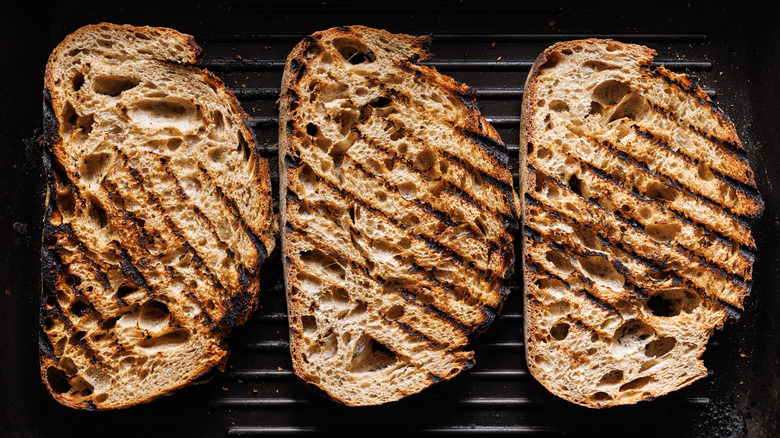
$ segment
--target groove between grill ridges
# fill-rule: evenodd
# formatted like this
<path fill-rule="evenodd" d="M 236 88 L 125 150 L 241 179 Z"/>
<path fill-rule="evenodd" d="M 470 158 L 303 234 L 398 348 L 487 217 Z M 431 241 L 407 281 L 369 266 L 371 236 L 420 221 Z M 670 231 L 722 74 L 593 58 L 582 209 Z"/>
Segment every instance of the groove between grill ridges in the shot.
<path fill-rule="evenodd" d="M 464 398 L 448 397 L 449 398 L 409 399 L 392 407 L 403 409 L 418 409 L 429 407 L 434 402 L 438 408 L 452 407 L 471 408 L 475 409 L 486 408 L 492 409 L 499 408 L 550 408 L 550 400 L 546 398 L 528 397 L 468 397 Z M 235 397 L 220 397 L 206 400 L 193 400 L 181 402 L 181 404 L 204 402 L 212 408 L 236 409 L 269 408 L 304 408 L 336 406 L 340 406 L 323 399 L 284 397 L 265 398 Z M 644 406 L 648 409 L 691 408 L 704 409 L 712 400 L 707 397 L 689 397 L 675 400 L 658 400 Z"/>
<path fill-rule="evenodd" d="M 221 380 L 225 380 L 229 381 L 233 380 L 264 380 L 291 379 L 295 378 L 295 372 L 291 369 L 250 369 L 248 370 L 234 370 L 226 372 L 218 377 Z M 465 380 L 513 380 L 522 379 L 530 377 L 529 372 L 523 368 L 515 369 L 502 369 L 476 370 L 470 370 L 462 374 L 459 378 Z"/>
<path fill-rule="evenodd" d="M 274 351 L 287 350 L 289 347 L 289 341 L 258 341 L 256 342 L 235 343 L 230 347 L 236 351 Z M 524 346 L 524 342 L 475 342 L 472 347 L 476 350 L 513 350 L 517 349 L 522 350 Z"/>
<path fill-rule="evenodd" d="M 250 322 L 254 321 L 258 323 L 279 322 L 287 323 L 287 313 L 267 313 L 257 312 Z M 509 321 L 513 322 L 517 321 L 521 321 L 523 317 L 522 313 L 514 312 L 500 313 L 496 321 Z"/>
<path fill-rule="evenodd" d="M 495 127 L 506 126 L 519 126 L 521 120 L 520 116 L 509 115 L 507 116 L 489 116 L 483 117 L 486 121 Z M 278 117 L 261 117 L 256 116 L 254 117 L 250 117 L 247 121 L 251 128 L 264 128 L 277 129 L 278 125 Z"/>
<path fill-rule="evenodd" d="M 524 93 L 523 87 L 508 87 L 506 88 L 473 88 L 478 99 L 489 99 L 512 98 L 521 99 Z M 279 98 L 280 92 L 279 88 L 271 87 L 255 87 L 245 88 L 231 88 L 231 92 L 239 98 L 251 98 L 270 99 L 275 100 Z M 703 88 L 703 90 L 709 97 L 716 97 L 716 90 L 709 88 Z"/>
<path fill-rule="evenodd" d="M 533 65 L 534 60 L 505 60 L 442 60 L 419 62 L 422 65 L 443 70 L 476 71 L 482 70 L 501 71 L 529 71 Z M 215 72 L 236 71 L 251 71 L 255 70 L 266 71 L 282 71 L 287 61 L 280 59 L 244 59 L 238 60 L 206 59 L 199 62 L 196 66 Z M 688 60 L 673 60 L 655 59 L 654 65 L 662 65 L 671 70 L 705 71 L 712 69 L 712 62 L 708 61 Z"/>
<path fill-rule="evenodd" d="M 685 43 L 696 42 L 705 43 L 708 39 L 706 34 L 689 33 L 627 34 L 620 33 L 600 34 L 557 34 L 489 33 L 455 32 L 423 32 L 409 33 L 418 36 L 432 35 L 435 41 L 439 40 L 451 42 L 474 41 L 484 41 L 491 42 L 495 41 L 544 42 L 556 42 L 562 40 L 573 40 L 591 38 L 596 38 L 622 40 L 630 40 L 636 42 L 676 42 Z M 308 33 L 239 33 L 213 32 L 195 34 L 195 39 L 204 43 L 223 42 L 291 41 L 298 41 L 309 35 Z"/>
<path fill-rule="evenodd" d="M 326 431 L 330 433 L 341 435 L 372 436 L 404 436 L 408 433 L 431 435 L 441 434 L 446 435 L 458 434 L 499 435 L 507 434 L 512 435 L 538 435 L 542 436 L 555 435 L 560 435 L 561 431 L 557 428 L 534 426 L 470 426 L 455 426 L 432 428 L 408 428 L 358 429 L 347 427 L 342 429 L 328 428 L 321 428 L 314 426 L 270 427 L 256 426 L 234 426 L 227 429 L 227 436 L 280 435 L 292 434 L 296 435 L 311 434 L 319 434 Z"/>

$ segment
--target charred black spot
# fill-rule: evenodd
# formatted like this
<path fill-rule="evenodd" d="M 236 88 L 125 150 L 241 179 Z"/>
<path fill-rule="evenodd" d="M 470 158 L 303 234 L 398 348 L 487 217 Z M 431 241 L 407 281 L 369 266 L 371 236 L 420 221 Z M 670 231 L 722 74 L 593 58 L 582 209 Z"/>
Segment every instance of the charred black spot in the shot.
<path fill-rule="evenodd" d="M 462 128 L 457 128 L 457 131 L 487 152 L 496 159 L 497 159 L 502 166 L 507 166 L 509 161 L 509 155 L 507 146 L 502 142 L 480 133 L 475 132 Z"/>

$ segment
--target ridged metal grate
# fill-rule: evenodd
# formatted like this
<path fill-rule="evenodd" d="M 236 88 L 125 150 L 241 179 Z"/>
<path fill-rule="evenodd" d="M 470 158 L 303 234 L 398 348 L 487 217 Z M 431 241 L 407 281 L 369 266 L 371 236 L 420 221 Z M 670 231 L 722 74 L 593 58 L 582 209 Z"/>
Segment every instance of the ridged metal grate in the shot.
<path fill-rule="evenodd" d="M 575 414 L 582 409 L 556 399 L 533 380 L 525 366 L 523 336 L 522 291 L 516 285 L 499 318 L 475 344 L 477 366 L 453 380 L 439 384 L 419 394 L 386 406 L 355 409 L 341 406 L 309 391 L 293 374 L 289 357 L 286 312 L 278 249 L 264 268 L 264 287 L 261 307 L 249 323 L 229 338 L 232 354 L 227 371 L 202 388 L 189 390 L 188 395 L 158 402 L 171 408 L 183 408 L 206 405 L 212 415 L 225 416 L 231 420 L 225 431 L 228 436 L 271 436 L 306 435 L 324 432 L 361 436 L 420 434 L 428 435 L 531 436 L 556 436 L 563 432 L 555 418 Z M 435 58 L 425 63 L 475 88 L 482 113 L 497 130 L 509 148 L 513 173 L 517 184 L 518 130 L 525 77 L 539 51 L 556 41 L 597 36 L 653 45 L 696 45 L 708 41 L 704 34 L 583 34 L 573 35 L 428 32 L 434 36 L 432 49 Z M 274 185 L 278 188 L 277 141 L 278 118 L 275 105 L 287 53 L 306 33 L 204 33 L 193 35 L 207 53 L 201 65 L 222 78 L 242 103 L 257 137 L 261 154 L 270 160 Z M 709 397 L 670 395 L 639 408 L 648 411 L 667 410 L 684 411 L 704 409 L 710 402 Z M 655 61 L 677 71 L 704 72 L 712 69 L 712 63 L 704 59 L 661 58 Z M 715 97 L 715 89 L 705 89 L 710 96 Z M 518 274 L 514 284 L 521 284 Z"/>

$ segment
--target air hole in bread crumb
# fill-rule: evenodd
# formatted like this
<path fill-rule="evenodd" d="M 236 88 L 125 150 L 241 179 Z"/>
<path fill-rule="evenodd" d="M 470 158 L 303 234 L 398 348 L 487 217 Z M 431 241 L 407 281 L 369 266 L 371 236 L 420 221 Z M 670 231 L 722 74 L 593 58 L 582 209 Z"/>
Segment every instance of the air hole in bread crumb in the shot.
<path fill-rule="evenodd" d="M 387 319 L 392 320 L 396 320 L 402 316 L 403 316 L 404 312 L 404 307 L 400 305 L 395 305 L 388 309 L 388 310 L 385 315 Z"/>
<path fill-rule="evenodd" d="M 165 327 L 170 322 L 171 315 L 166 304 L 157 300 L 149 300 L 142 305 L 137 323 L 139 328 L 150 331 L 158 331 Z"/>
<path fill-rule="evenodd" d="M 349 294 L 345 288 L 339 287 L 334 287 L 324 291 L 321 295 L 319 302 L 323 305 L 331 306 L 336 307 L 344 307 L 351 304 L 351 300 Z"/>
<path fill-rule="evenodd" d="M 603 107 L 607 107 L 618 103 L 630 92 L 630 87 L 628 84 L 615 80 L 607 80 L 595 87 L 592 96 L 593 100 Z"/>
<path fill-rule="evenodd" d="M 429 148 L 425 148 L 417 154 L 414 160 L 414 168 L 422 172 L 426 172 L 435 166 L 437 161 L 436 155 L 434 151 Z"/>
<path fill-rule="evenodd" d="M 110 153 L 98 153 L 86 155 L 82 159 L 82 163 L 79 169 L 79 175 L 87 181 L 97 181 L 103 176 L 104 172 L 111 160 L 112 156 Z"/>
<path fill-rule="evenodd" d="M 408 200 L 413 198 L 416 196 L 418 189 L 416 183 L 409 181 L 398 184 L 397 188 L 403 198 Z"/>
<path fill-rule="evenodd" d="M 672 202 L 676 200 L 679 194 L 677 189 L 669 185 L 659 182 L 650 182 L 646 190 L 646 196 L 651 199 L 662 199 L 667 201 Z"/>
<path fill-rule="evenodd" d="M 612 397 L 607 393 L 602 391 L 594 393 L 590 396 L 590 400 L 598 402 L 601 401 L 607 401 L 612 400 Z"/>
<path fill-rule="evenodd" d="M 647 324 L 637 319 L 627 320 L 621 327 L 619 327 L 616 331 L 612 340 L 619 349 L 630 351 L 636 351 L 648 344 L 655 333 L 654 329 Z"/>
<path fill-rule="evenodd" d="M 596 386 L 604 386 L 615 385 L 621 382 L 624 378 L 624 374 L 622 370 L 612 370 L 603 375 Z"/>
<path fill-rule="evenodd" d="M 564 339 L 568 336 L 569 330 L 569 324 L 564 322 L 559 322 L 553 326 L 550 330 L 550 334 L 554 339 L 559 341 Z"/>
<path fill-rule="evenodd" d="M 619 69 L 620 67 L 616 65 L 607 63 L 599 60 L 589 60 L 582 63 L 582 68 L 592 70 L 596 72 L 599 72 L 607 70 Z"/>
<path fill-rule="evenodd" d="M 301 262 L 315 270 L 320 270 L 326 273 L 342 280 L 346 278 L 346 270 L 332 257 L 317 249 L 313 249 L 313 250 L 301 252 L 300 255 Z"/>
<path fill-rule="evenodd" d="M 654 316 L 665 317 L 673 317 L 678 315 L 682 312 L 690 313 L 701 304 L 701 298 L 695 293 L 686 289 L 669 289 L 656 292 L 644 303 Z"/>
<path fill-rule="evenodd" d="M 548 106 L 552 110 L 556 112 L 568 112 L 570 108 L 569 108 L 568 104 L 565 101 L 558 99 L 551 101 Z"/>
<path fill-rule="evenodd" d="M 47 368 L 46 374 L 47 382 L 52 391 L 57 394 L 67 393 L 71 388 L 68 378 L 64 371 L 56 367 L 52 366 Z"/>
<path fill-rule="evenodd" d="M 600 256 L 592 256 L 588 257 L 577 257 L 578 260 L 586 276 L 598 283 L 604 286 L 617 290 L 621 290 L 625 282 L 625 278 L 619 274 L 612 262 L 604 257 Z"/>
<path fill-rule="evenodd" d="M 661 337 L 650 342 L 645 348 L 644 354 L 649 357 L 660 357 L 668 353 L 673 349 L 677 342 L 674 337 Z"/>
<path fill-rule="evenodd" d="M 189 330 L 181 329 L 163 334 L 163 335 L 141 340 L 137 345 L 141 348 L 148 350 L 149 353 L 154 353 L 175 348 L 187 342 L 190 336 Z"/>
<path fill-rule="evenodd" d="M 100 201 L 92 195 L 88 195 L 88 216 L 93 226 L 94 226 L 98 229 L 104 229 L 108 224 L 109 217 L 107 212 Z"/>
<path fill-rule="evenodd" d="M 536 157 L 540 159 L 544 159 L 550 156 L 551 155 L 549 149 L 544 147 L 541 147 L 537 149 L 536 153 Z"/>
<path fill-rule="evenodd" d="M 93 83 L 93 88 L 96 93 L 112 97 L 116 97 L 120 95 L 124 92 L 134 88 L 139 85 L 140 81 L 135 78 L 111 75 L 113 76 L 99 76 L 94 78 Z"/>
<path fill-rule="evenodd" d="M 578 195 L 586 199 L 590 198 L 590 191 L 588 185 L 575 174 L 572 174 L 569 178 L 568 185 L 569 189 Z"/>
<path fill-rule="evenodd" d="M 70 305 L 69 309 L 72 314 L 79 318 L 80 318 L 91 311 L 91 305 L 86 301 L 82 299 L 77 299 Z"/>
<path fill-rule="evenodd" d="M 598 251 L 602 251 L 603 249 L 600 239 L 595 232 L 588 228 L 577 228 L 574 232 L 574 237 L 584 246 L 590 249 Z"/>
<path fill-rule="evenodd" d="M 676 223 L 656 223 L 652 224 L 645 225 L 645 230 L 649 236 L 660 241 L 666 242 L 674 240 L 681 230 L 682 228 L 680 224 Z"/>
<path fill-rule="evenodd" d="M 635 379 L 620 386 L 619 391 L 621 392 L 638 389 L 643 387 L 652 382 L 653 378 L 650 376 L 646 376 Z"/>
<path fill-rule="evenodd" d="M 84 83 L 84 74 L 80 72 L 77 71 L 71 81 L 72 82 L 73 90 L 77 92 L 81 89 Z"/>
<path fill-rule="evenodd" d="M 356 341 L 354 350 L 349 364 L 347 370 L 354 373 L 361 372 L 370 372 L 384 369 L 397 363 L 399 359 L 397 355 L 385 345 L 377 341 L 369 335 L 364 333 Z"/>
<path fill-rule="evenodd" d="M 141 291 L 136 285 L 122 284 L 117 290 L 114 296 L 117 300 L 126 300 L 131 295 L 135 293 Z"/>
<path fill-rule="evenodd" d="M 554 250 L 550 250 L 545 254 L 545 258 L 548 262 L 552 263 L 555 269 L 566 274 L 571 273 L 574 269 L 572 264 L 570 260 L 560 253 Z"/>
<path fill-rule="evenodd" d="M 316 318 L 312 315 L 305 315 L 301 317 L 302 329 L 304 334 L 308 334 L 313 333 L 317 330 L 317 325 Z"/>
<path fill-rule="evenodd" d="M 636 121 L 640 120 L 645 113 L 647 113 L 650 107 L 646 99 L 638 94 L 630 94 L 617 105 L 616 105 L 606 122 L 607 123 L 617 120 L 624 119 L 628 119 Z"/>
<path fill-rule="evenodd" d="M 333 46 L 334 46 L 343 59 L 353 65 L 357 65 L 361 64 L 374 62 L 376 60 L 376 56 L 373 51 L 360 41 L 348 38 L 337 38 L 332 41 Z"/>
<path fill-rule="evenodd" d="M 564 57 L 562 53 L 558 52 L 551 52 L 545 55 L 545 62 L 538 68 L 541 70 L 552 68 L 556 66 Z"/>
<path fill-rule="evenodd" d="M 715 177 L 708 166 L 703 162 L 700 161 L 697 165 L 697 169 L 698 175 L 702 180 L 707 181 L 712 181 Z"/>

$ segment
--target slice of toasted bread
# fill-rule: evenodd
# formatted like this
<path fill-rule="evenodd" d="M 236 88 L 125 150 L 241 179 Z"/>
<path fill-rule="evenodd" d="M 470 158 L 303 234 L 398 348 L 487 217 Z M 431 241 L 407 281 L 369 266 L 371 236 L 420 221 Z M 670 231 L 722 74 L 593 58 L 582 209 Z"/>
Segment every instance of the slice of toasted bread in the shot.
<path fill-rule="evenodd" d="M 78 29 L 53 50 L 46 68 L 44 96 L 45 167 L 48 184 L 42 253 L 43 286 L 40 319 L 40 358 L 42 379 L 55 399 L 66 406 L 85 409 L 115 409 L 143 403 L 210 376 L 212 370 L 223 369 L 228 352 L 223 340 L 229 331 L 246 320 L 257 304 L 260 265 L 273 249 L 271 185 L 267 161 L 256 152 L 254 135 L 245 122 L 246 116 L 229 90 L 214 76 L 193 66 L 202 53 L 191 37 L 169 29 L 103 23 Z"/>
<path fill-rule="evenodd" d="M 555 395 L 587 407 L 608 407 L 651 399 L 688 385 L 707 375 L 701 357 L 711 334 L 731 317 L 738 317 L 750 288 L 755 245 L 747 222 L 764 209 L 746 155 L 732 122 L 715 106 L 693 78 L 653 65 L 654 50 L 610 40 L 591 39 L 557 43 L 540 54 L 527 79 L 522 111 L 520 168 L 524 195 L 523 206 L 526 355 L 531 374 Z"/>
<path fill-rule="evenodd" d="M 332 28 L 306 37 L 289 55 L 284 72 L 280 102 L 280 187 L 283 250 L 293 364 L 296 374 L 310 386 L 347 405 L 373 405 L 396 400 L 460 373 L 474 364 L 469 342 L 496 317 L 508 293 L 513 264 L 513 231 L 517 226 L 519 203 L 512 184 L 506 146 L 477 110 L 473 90 L 415 61 L 428 58 L 429 38 L 401 35 L 359 26 Z"/>

